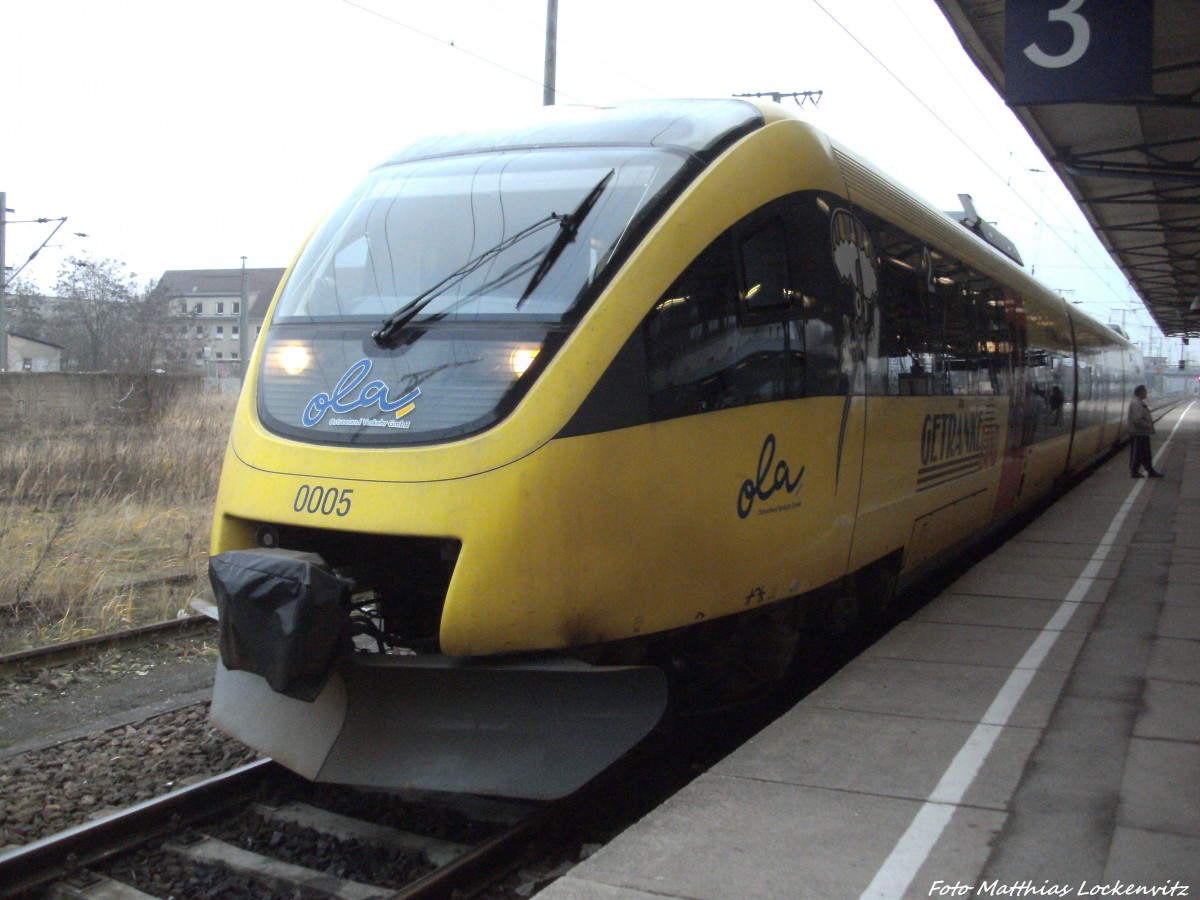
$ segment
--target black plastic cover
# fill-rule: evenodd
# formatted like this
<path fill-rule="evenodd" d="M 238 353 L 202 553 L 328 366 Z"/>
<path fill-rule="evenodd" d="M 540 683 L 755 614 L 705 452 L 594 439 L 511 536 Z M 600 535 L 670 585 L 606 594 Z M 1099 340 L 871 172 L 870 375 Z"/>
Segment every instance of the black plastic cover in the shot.
<path fill-rule="evenodd" d="M 335 574 L 318 554 L 276 549 L 227 551 L 209 558 L 209 574 L 219 610 L 219 645 L 222 660 L 227 669 L 248 671 L 263 677 L 274 691 L 307 702 L 313 701 L 325 684 L 339 653 L 350 649 L 349 582 Z"/>

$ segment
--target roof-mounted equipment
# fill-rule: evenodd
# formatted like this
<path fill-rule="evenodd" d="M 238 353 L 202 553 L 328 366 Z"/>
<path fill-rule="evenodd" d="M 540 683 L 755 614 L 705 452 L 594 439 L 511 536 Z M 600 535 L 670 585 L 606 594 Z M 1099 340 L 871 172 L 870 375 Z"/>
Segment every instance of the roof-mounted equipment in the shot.
<path fill-rule="evenodd" d="M 975 209 L 972 198 L 969 194 L 957 194 L 964 211 L 947 211 L 947 215 L 959 222 L 996 249 L 1020 265 L 1024 265 L 1023 260 L 1013 241 L 1004 235 L 987 222 L 982 219 Z"/>

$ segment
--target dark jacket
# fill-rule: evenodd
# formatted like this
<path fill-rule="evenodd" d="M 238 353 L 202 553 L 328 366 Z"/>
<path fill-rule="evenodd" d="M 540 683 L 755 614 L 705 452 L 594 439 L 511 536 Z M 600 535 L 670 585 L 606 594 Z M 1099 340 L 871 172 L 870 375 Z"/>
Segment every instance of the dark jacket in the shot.
<path fill-rule="evenodd" d="M 1151 435 L 1155 433 L 1155 428 L 1151 414 L 1144 400 L 1134 397 L 1129 406 L 1128 421 L 1130 433 L 1134 435 Z"/>

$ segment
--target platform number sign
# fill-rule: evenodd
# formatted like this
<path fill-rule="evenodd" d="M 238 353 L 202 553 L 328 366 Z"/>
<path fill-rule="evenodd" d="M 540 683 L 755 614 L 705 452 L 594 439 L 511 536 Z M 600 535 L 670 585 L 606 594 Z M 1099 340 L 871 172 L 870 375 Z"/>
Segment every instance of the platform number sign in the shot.
<path fill-rule="evenodd" d="M 1005 7 L 1005 101 L 1010 105 L 1029 105 L 1041 103 L 1092 102 L 1145 96 L 1152 92 L 1153 0 L 1007 0 Z"/>

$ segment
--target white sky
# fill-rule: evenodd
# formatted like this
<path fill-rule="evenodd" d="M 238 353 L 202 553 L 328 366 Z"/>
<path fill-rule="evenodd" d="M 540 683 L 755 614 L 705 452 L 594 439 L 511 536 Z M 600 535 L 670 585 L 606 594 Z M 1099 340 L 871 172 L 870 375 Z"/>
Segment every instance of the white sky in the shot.
<path fill-rule="evenodd" d="M 65 255 L 121 260 L 142 284 L 173 269 L 257 267 L 285 267 L 318 219 L 372 166 L 419 137 L 541 106 L 547 0 L 0 0 L 0 185 L 10 207 L 6 263 L 22 265 L 54 227 L 22 220 L 67 216 L 69 221 L 22 274 L 49 291 Z M 972 65 L 932 0 L 743 0 L 709 3 L 692 0 L 559 0 L 557 102 L 597 103 L 636 97 L 725 96 L 745 92 L 822 90 L 820 105 L 804 112 L 811 121 L 943 209 L 956 209 L 958 192 L 972 193 L 979 211 L 1013 239 L 1036 276 L 1103 321 L 1122 322 L 1147 351 L 1163 352 L 1160 333 L 1020 125 Z M 1179 340 L 1166 341 L 1168 356 L 1178 359 Z"/>

